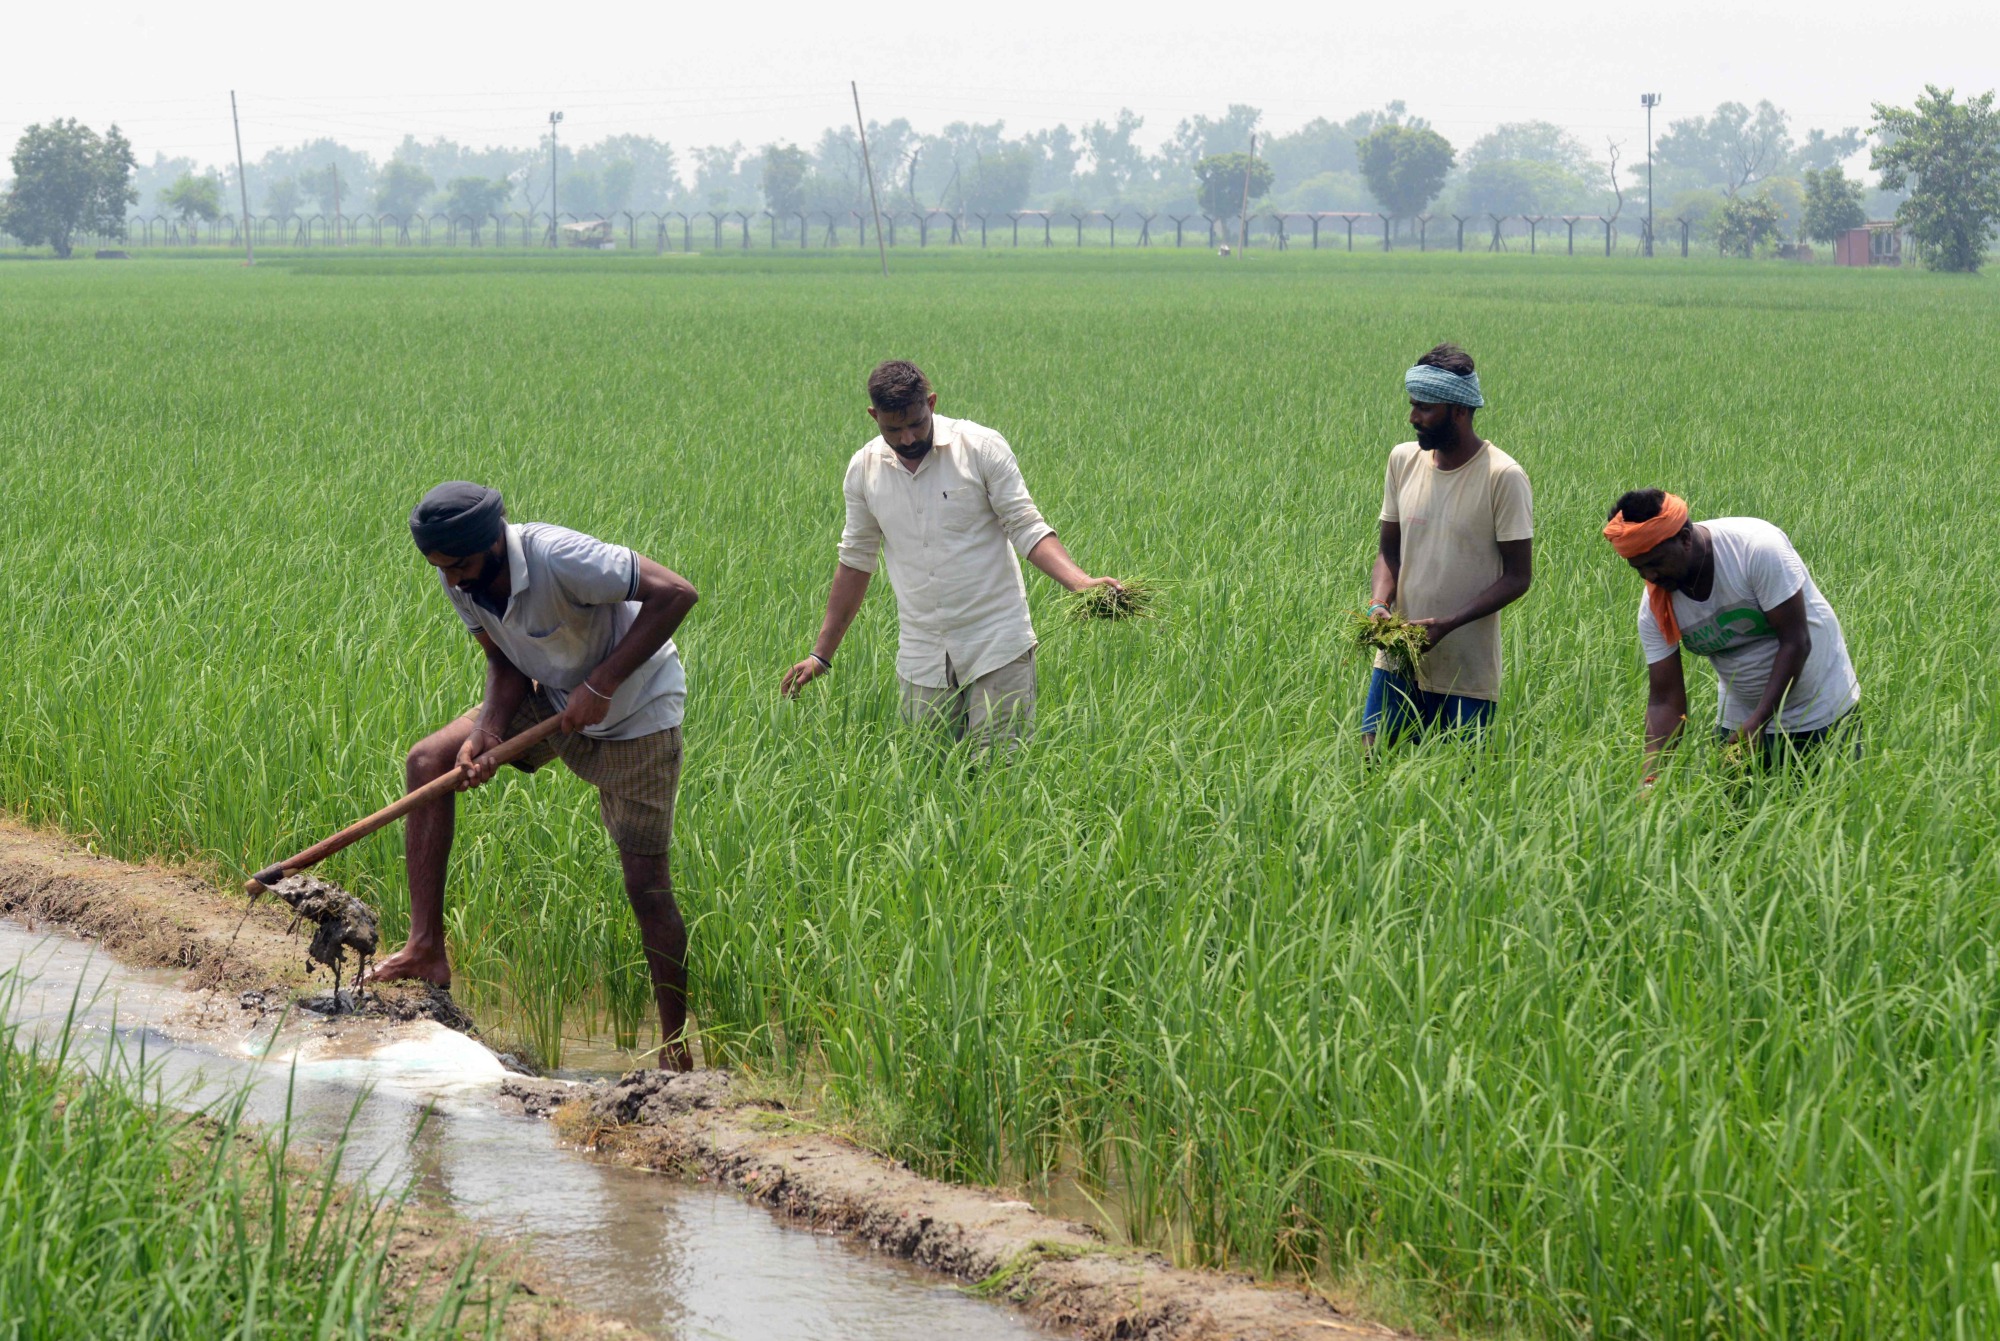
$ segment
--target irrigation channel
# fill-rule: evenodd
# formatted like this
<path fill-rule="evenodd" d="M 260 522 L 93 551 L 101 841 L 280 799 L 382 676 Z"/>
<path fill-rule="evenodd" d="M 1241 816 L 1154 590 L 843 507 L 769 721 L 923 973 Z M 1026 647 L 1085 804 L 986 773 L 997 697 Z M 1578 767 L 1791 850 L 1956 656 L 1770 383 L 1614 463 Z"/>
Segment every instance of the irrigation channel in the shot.
<path fill-rule="evenodd" d="M 129 1052 L 142 1047 L 148 1067 L 174 1104 L 196 1108 L 249 1087 L 248 1119 L 270 1128 L 284 1121 L 289 1090 L 294 1144 L 331 1146 L 346 1134 L 345 1168 L 386 1193 L 415 1180 L 419 1198 L 455 1211 L 484 1231 L 525 1236 L 571 1302 L 674 1338 L 738 1338 L 807 1335 L 863 1341 L 1050 1336 L 1009 1308 L 975 1299 L 918 1269 L 831 1238 L 788 1229 L 768 1212 L 712 1187 L 602 1163 L 561 1146 L 549 1123 L 508 1113 L 496 1102 L 504 1065 L 479 1042 L 425 1021 L 391 1031 L 361 1031 L 358 1045 L 261 1029 L 244 1033 L 238 1049 L 173 1025 L 199 1008 L 198 999 L 169 985 L 176 973 L 127 969 L 82 940 L 0 919 L 0 975 L 19 974 L 23 986 L 3 996 L 25 1040 L 59 1031 L 75 1006 L 76 1058 L 88 1065 L 111 1035 Z"/>

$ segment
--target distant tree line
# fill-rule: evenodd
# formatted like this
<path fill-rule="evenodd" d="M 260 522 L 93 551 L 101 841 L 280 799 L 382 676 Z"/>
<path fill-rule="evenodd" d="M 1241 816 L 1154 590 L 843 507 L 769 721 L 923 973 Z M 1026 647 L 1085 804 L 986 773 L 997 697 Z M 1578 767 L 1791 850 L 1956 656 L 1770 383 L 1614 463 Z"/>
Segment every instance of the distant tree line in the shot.
<path fill-rule="evenodd" d="M 1389 214 L 1405 229 L 1425 213 L 1471 218 L 1643 216 L 1648 188 L 1644 146 L 1608 139 L 1600 152 L 1548 121 L 1508 122 L 1460 149 L 1399 101 L 1338 121 L 1318 118 L 1284 135 L 1261 135 L 1262 111 L 1246 104 L 1182 120 L 1156 151 L 1140 143 L 1145 120 L 1127 109 L 1074 131 L 1065 125 L 1009 137 L 1003 123 L 957 122 L 925 135 L 903 118 L 869 125 L 869 145 L 885 210 L 993 216 L 1028 210 L 1239 216 L 1253 203 L 1259 213 L 1357 212 Z M 494 215 L 559 211 L 581 218 L 656 211 L 774 213 L 788 232 L 804 217 L 866 211 L 870 202 L 855 129 L 835 127 L 811 144 L 709 145 L 685 151 L 648 135 L 617 135 L 590 144 L 471 148 L 448 139 L 406 139 L 383 161 L 326 137 L 267 153 L 249 169 L 253 210 L 272 217 L 445 214 L 479 228 Z M 1878 104 L 1870 135 L 1855 127 L 1794 133 L 1789 115 L 1771 103 L 1724 102 L 1709 113 L 1668 121 L 1654 144 L 1651 180 L 1659 216 L 1691 219 L 1699 236 L 1726 252 L 1752 255 L 1790 239 L 1826 240 L 1891 209 L 1948 268 L 1976 268 L 2000 206 L 2000 146 L 1990 94 L 1961 102 L 1931 87 L 1911 110 Z M 16 183 L 4 200 L 3 231 L 56 246 L 140 212 L 213 222 L 237 199 L 233 164 L 217 169 L 162 155 L 140 166 L 115 127 L 102 139 L 70 120 L 30 128 L 13 156 Z M 1881 185 L 1872 191 L 1843 168 L 1872 139 Z"/>

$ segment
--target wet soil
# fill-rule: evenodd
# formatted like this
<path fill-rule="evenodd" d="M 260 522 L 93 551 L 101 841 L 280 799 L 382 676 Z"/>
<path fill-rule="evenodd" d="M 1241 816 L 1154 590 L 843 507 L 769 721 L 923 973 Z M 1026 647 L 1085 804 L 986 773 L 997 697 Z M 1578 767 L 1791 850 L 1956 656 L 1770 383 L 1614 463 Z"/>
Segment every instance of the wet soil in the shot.
<path fill-rule="evenodd" d="M 348 954 L 373 956 L 378 936 L 375 915 L 365 904 L 337 886 L 303 875 L 280 881 L 277 898 L 250 902 L 239 895 L 225 894 L 192 875 L 103 858 L 67 839 L 0 819 L 0 913 L 29 923 L 48 922 L 94 940 L 127 965 L 183 969 L 186 990 L 275 993 L 273 1005 L 306 995 L 319 968 L 339 969 Z M 338 976 L 333 984 L 343 1009 L 356 1005 L 366 1015 L 398 1020 L 426 1018 L 471 1033 L 472 1020 L 443 990 L 421 982 L 371 985 L 362 993 L 340 989 Z M 332 1014 L 333 997 L 324 995 L 301 1002 Z M 299 935 L 302 922 L 314 927 L 310 940 Z"/>
<path fill-rule="evenodd" d="M 552 1117 L 569 1138 L 620 1162 L 719 1182 L 811 1229 L 839 1235 L 967 1282 L 980 1293 L 1019 1304 L 1040 1322 L 1087 1338 L 1198 1341 L 1396 1336 L 1393 1332 L 1343 1313 L 1319 1294 L 1224 1272 L 1176 1268 L 1159 1255 L 1111 1247 L 1091 1227 L 1040 1214 L 1033 1206 L 993 1189 L 940 1183 L 810 1126 L 768 1099 L 739 1095 L 728 1073 L 638 1071 L 612 1081 L 583 1084 L 518 1076 L 500 1082 L 504 1100 L 533 1115 Z M 128 964 L 186 969 L 185 986 L 226 992 L 229 1009 L 258 1012 L 296 1002 L 310 967 L 287 929 L 289 907 L 269 901 L 250 911 L 193 877 L 98 858 L 61 839 L 0 821 L 0 914 L 56 923 L 95 939 Z M 415 984 L 386 984 L 363 993 L 364 1030 L 401 1020 L 437 1019 L 439 990 Z"/>
<path fill-rule="evenodd" d="M 1201 1341 L 1396 1336 L 1391 1331 L 1343 1314 L 1323 1297 L 1299 1288 L 1260 1284 L 1248 1275 L 1176 1268 L 1157 1254 L 1113 1248 L 1090 1226 L 1053 1218 L 997 1190 L 942 1183 L 921 1177 L 906 1166 L 802 1125 L 769 1098 L 738 1097 L 727 1072 L 710 1070 L 680 1075 L 651 1070 L 631 1072 L 614 1081 L 568 1086 L 546 1081 L 507 1082 L 527 1110 L 547 1112 L 573 1139 L 627 1162 L 718 1180 L 818 1231 L 839 1233 L 973 1284 L 980 1293 L 1018 1303 L 1042 1323 L 1088 1338 L 1148 1338 L 1152 1341 Z"/>
<path fill-rule="evenodd" d="M 348 951 L 352 951 L 358 960 L 354 980 L 358 983 L 365 974 L 368 961 L 377 951 L 379 936 L 378 918 L 373 910 L 339 886 L 310 875 L 294 874 L 279 881 L 272 889 L 273 894 L 293 909 L 296 920 L 312 923 L 314 931 L 307 948 L 307 960 L 329 968 L 335 982 L 328 1002 L 337 1014 L 341 1004 L 340 982 Z"/>

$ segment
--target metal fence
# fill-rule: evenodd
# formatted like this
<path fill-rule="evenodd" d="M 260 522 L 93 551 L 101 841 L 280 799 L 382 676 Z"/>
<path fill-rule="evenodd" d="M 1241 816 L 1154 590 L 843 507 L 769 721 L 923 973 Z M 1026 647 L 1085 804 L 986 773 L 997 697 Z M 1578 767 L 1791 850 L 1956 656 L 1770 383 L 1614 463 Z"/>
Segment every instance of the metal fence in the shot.
<path fill-rule="evenodd" d="M 909 210 L 883 213 L 880 242 L 890 247 L 1083 248 L 1221 247 L 1225 245 L 1280 250 L 1475 251 L 1612 255 L 1625 247 L 1645 248 L 1643 218 L 1632 232 L 1614 215 L 1421 214 L 1407 219 L 1374 212 L 1271 212 L 1252 215 L 1239 241 L 1240 219 L 1197 213 L 1041 210 L 986 213 Z M 665 252 L 874 248 L 873 215 L 863 212 L 717 210 L 621 212 L 607 217 L 515 212 L 474 217 L 444 213 L 250 216 L 250 239 L 256 246 L 304 248 L 339 247 L 526 250 L 584 245 Z M 235 215 L 210 221 L 141 216 L 130 221 L 125 239 L 77 238 L 75 248 L 134 246 L 149 248 L 242 248 L 245 238 Z M 1684 217 L 1663 221 L 1655 252 L 1689 256 L 1695 220 Z"/>

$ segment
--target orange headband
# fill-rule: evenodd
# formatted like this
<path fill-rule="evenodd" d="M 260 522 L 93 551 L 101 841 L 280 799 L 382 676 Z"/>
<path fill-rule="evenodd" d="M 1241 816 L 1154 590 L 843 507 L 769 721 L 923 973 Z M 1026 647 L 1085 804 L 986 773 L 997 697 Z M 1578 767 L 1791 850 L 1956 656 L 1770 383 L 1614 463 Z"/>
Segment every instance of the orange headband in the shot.
<path fill-rule="evenodd" d="M 1629 560 L 1638 557 L 1677 535 L 1687 524 L 1689 513 L 1685 501 L 1669 492 L 1665 497 L 1661 511 L 1653 518 L 1640 522 L 1627 522 L 1622 512 L 1615 515 L 1604 527 L 1602 533 L 1620 556 Z"/>
<path fill-rule="evenodd" d="M 1621 557 L 1630 560 L 1646 553 L 1679 534 L 1688 522 L 1688 509 L 1684 500 L 1670 493 L 1665 495 L 1661 511 L 1653 518 L 1637 523 L 1625 521 L 1621 510 L 1603 527 L 1603 534 Z M 1678 645 L 1680 632 L 1672 604 L 1671 593 L 1653 583 L 1646 583 L 1649 604 L 1660 632 L 1669 643 Z"/>

